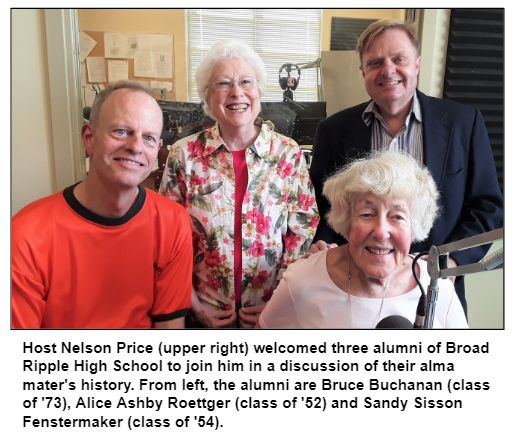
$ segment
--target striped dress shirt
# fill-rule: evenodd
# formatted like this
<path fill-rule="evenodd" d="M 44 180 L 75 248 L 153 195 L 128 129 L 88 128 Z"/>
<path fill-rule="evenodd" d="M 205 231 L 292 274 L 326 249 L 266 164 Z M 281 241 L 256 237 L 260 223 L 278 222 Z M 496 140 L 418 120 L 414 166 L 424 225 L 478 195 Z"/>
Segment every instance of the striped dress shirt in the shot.
<path fill-rule="evenodd" d="M 406 119 L 405 123 L 395 135 L 391 133 L 387 125 L 382 117 L 376 104 L 372 100 L 363 113 L 362 118 L 364 122 L 368 126 L 373 123 L 371 131 L 371 151 L 387 150 L 396 152 L 401 151 L 410 154 L 418 163 L 423 164 L 423 150 L 422 121 L 421 108 L 415 91 L 412 102 L 412 108 Z"/>

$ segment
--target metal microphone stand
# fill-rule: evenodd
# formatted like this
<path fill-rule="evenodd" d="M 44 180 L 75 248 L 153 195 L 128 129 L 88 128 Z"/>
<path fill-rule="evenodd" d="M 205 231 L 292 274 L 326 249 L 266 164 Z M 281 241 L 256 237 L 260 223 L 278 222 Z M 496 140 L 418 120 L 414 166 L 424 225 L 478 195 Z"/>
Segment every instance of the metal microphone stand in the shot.
<path fill-rule="evenodd" d="M 449 253 L 457 251 L 464 250 L 503 239 L 503 228 L 502 228 L 440 246 L 432 246 L 429 251 L 428 255 L 427 266 L 431 281 L 427 290 L 427 306 L 425 316 L 424 329 L 432 329 L 439 289 L 438 284 L 438 279 L 464 275 L 481 272 L 493 269 L 503 263 L 503 247 L 491 255 L 484 258 L 480 262 L 451 268 L 448 268 L 448 261 Z M 444 266 L 441 270 L 441 264 Z"/>

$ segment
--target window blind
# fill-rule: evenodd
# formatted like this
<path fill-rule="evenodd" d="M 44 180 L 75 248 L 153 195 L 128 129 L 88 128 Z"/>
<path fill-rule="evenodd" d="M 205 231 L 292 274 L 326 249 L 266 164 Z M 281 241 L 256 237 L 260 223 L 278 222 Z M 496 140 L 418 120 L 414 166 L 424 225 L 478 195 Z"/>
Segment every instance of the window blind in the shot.
<path fill-rule="evenodd" d="M 188 39 L 187 43 L 188 63 L 188 89 L 190 101 L 199 102 L 195 80 L 196 69 L 204 55 L 217 40 L 232 38 L 242 39 L 254 49 L 265 63 L 269 81 L 269 88 L 262 101 L 283 101 L 283 91 L 279 85 L 278 76 L 279 70 L 285 63 L 300 64 L 314 61 L 321 56 L 322 10 L 318 9 L 188 9 L 187 14 Z M 317 101 L 317 75 L 316 68 L 301 70 L 300 84 L 294 92 L 294 99 L 298 101 Z M 296 78 L 298 74 L 296 69 L 290 74 Z M 282 76 L 286 76 L 286 72 L 282 71 Z"/>

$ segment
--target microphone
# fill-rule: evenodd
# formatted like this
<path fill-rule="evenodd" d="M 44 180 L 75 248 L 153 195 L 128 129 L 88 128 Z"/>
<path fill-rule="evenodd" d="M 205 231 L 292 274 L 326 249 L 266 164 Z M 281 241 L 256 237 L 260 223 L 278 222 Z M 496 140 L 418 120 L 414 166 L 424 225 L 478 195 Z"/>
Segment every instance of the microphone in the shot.
<path fill-rule="evenodd" d="M 456 267 L 448 268 L 447 263 L 448 253 L 464 250 L 481 245 L 493 242 L 503 238 L 503 228 L 499 229 L 466 238 L 450 243 L 437 246 L 432 245 L 428 253 L 428 260 L 427 267 L 430 278 L 430 283 L 427 289 L 427 303 L 426 316 L 424 320 L 424 329 L 432 329 L 435 315 L 435 308 L 439 289 L 438 280 L 443 278 L 447 278 L 453 276 L 471 274 L 493 269 L 503 263 L 503 248 L 489 256 L 476 263 Z M 424 295 L 424 290 L 415 271 L 415 262 L 419 255 L 417 255 L 413 263 L 413 274 Z M 419 309 L 417 310 L 415 326 L 419 326 Z M 440 258 L 444 256 L 443 267 L 440 267 Z"/>
<path fill-rule="evenodd" d="M 375 329 L 413 329 L 414 324 L 410 322 L 407 318 L 401 316 L 395 315 L 394 315 L 383 318 L 377 325 Z"/>
<path fill-rule="evenodd" d="M 502 247 L 491 255 L 485 257 L 480 261 L 480 265 L 482 269 L 487 270 L 491 270 L 503 263 L 503 247 Z"/>

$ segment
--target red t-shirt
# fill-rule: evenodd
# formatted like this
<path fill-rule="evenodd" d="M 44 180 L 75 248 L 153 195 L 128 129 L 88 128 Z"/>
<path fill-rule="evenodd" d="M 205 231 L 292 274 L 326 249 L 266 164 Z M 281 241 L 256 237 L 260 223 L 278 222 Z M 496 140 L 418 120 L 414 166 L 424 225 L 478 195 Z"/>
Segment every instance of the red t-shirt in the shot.
<path fill-rule="evenodd" d="M 233 162 L 235 177 L 235 198 L 234 251 L 234 264 L 235 294 L 235 303 L 240 303 L 241 299 L 242 262 L 242 207 L 243 201 L 248 184 L 248 177 L 247 164 L 245 159 L 246 153 L 246 149 L 239 151 L 231 151 L 233 158 Z"/>

